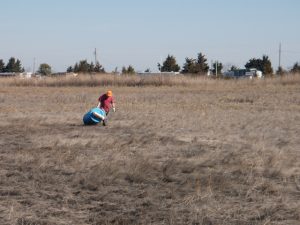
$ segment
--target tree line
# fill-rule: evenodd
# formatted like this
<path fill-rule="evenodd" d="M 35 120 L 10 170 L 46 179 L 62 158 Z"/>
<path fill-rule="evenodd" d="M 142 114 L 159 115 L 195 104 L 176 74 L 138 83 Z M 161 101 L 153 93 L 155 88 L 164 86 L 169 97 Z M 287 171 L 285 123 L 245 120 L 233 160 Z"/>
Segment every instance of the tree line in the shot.
<path fill-rule="evenodd" d="M 203 53 L 199 53 L 196 59 L 187 57 L 183 65 L 183 67 L 180 71 L 180 66 L 178 65 L 174 56 L 168 55 L 166 59 L 162 65 L 158 64 L 158 69 L 162 72 L 180 72 L 184 74 L 206 75 L 210 69 L 213 74 L 222 74 L 223 67 L 222 63 L 217 61 L 212 64 L 212 68 L 210 68 L 207 62 L 207 59 Z M 254 68 L 261 71 L 265 74 L 273 74 L 273 70 L 271 62 L 268 56 L 264 55 L 261 59 L 253 58 L 248 61 L 245 65 L 246 69 Z M 233 65 L 230 70 L 234 70 L 239 69 Z"/>
<path fill-rule="evenodd" d="M 70 66 L 67 68 L 67 72 L 82 73 L 106 73 L 106 72 L 103 66 L 97 61 L 95 65 L 94 64 L 93 62 L 90 63 L 86 60 L 80 60 L 80 61 L 75 63 L 74 66 Z M 135 70 L 132 65 L 130 65 L 127 67 L 123 66 L 122 69 L 122 74 L 134 74 L 136 73 Z M 116 68 L 114 72 L 114 73 L 118 73 L 117 68 Z"/>
<path fill-rule="evenodd" d="M 2 58 L 1 60 L 0 58 L 0 73 L 20 73 L 25 71 L 23 67 L 22 66 L 21 61 L 18 59 L 13 58 L 15 57 L 11 57 L 8 61 L 6 65 Z"/>
<path fill-rule="evenodd" d="M 186 57 L 182 69 L 180 67 L 177 63 L 175 57 L 169 54 L 162 65 L 158 62 L 158 69 L 162 72 L 181 72 L 182 74 L 201 75 L 206 75 L 210 70 L 214 75 L 218 74 L 222 74 L 223 66 L 222 62 L 216 61 L 212 64 L 212 68 L 210 68 L 207 62 L 207 59 L 205 55 L 201 53 L 199 53 L 196 58 L 192 58 Z M 268 76 L 273 75 L 274 72 L 271 61 L 267 55 L 263 55 L 262 58 L 252 58 L 243 66 L 247 69 L 251 69 L 253 68 L 262 71 L 262 73 Z M 297 63 L 295 63 L 290 71 L 286 71 L 281 67 L 279 67 L 275 74 L 282 75 L 289 72 L 294 73 L 300 73 L 300 65 Z M 239 69 L 234 66 L 229 69 L 232 71 Z"/>
<path fill-rule="evenodd" d="M 20 60 L 15 58 L 16 57 L 11 57 L 5 65 L 5 63 L 3 59 L 0 59 L 0 73 L 22 73 L 26 71 L 22 65 Z M 43 75 L 49 75 L 52 73 L 51 68 L 51 66 L 45 63 L 41 63 L 37 72 Z"/>
<path fill-rule="evenodd" d="M 89 63 L 88 62 L 87 60 L 81 60 L 78 62 L 76 62 L 74 66 L 70 66 L 67 68 L 67 72 L 82 73 L 105 73 L 105 70 L 101 64 L 100 64 L 98 60 L 95 65 L 93 62 Z"/>
<path fill-rule="evenodd" d="M 183 74 L 188 74 L 196 76 L 206 75 L 209 71 L 213 74 L 221 75 L 224 66 L 221 62 L 217 61 L 213 63 L 211 69 L 204 54 L 200 52 L 198 53 L 196 58 L 190 57 L 186 57 L 182 69 L 178 64 L 176 58 L 172 55 L 169 54 L 163 62 L 157 64 L 158 70 L 161 72 L 179 72 Z M 81 60 L 73 65 L 74 66 L 69 66 L 66 71 L 68 72 L 81 73 L 106 73 L 104 67 L 97 61 L 95 64 L 86 60 Z M 245 68 L 248 69 L 254 68 L 261 71 L 266 75 L 272 75 L 274 71 L 272 65 L 271 61 L 267 55 L 263 55 L 262 58 L 252 58 L 245 64 Z M 6 65 L 2 59 L 0 59 L 0 73 L 20 73 L 25 71 L 22 65 L 20 60 L 11 56 Z M 48 75 L 52 74 L 52 69 L 50 65 L 46 63 L 42 63 L 36 72 L 42 75 Z M 281 67 L 279 67 L 275 74 L 282 75 L 289 72 L 294 73 L 300 73 L 300 63 L 295 63 L 290 71 L 286 71 Z M 129 65 L 128 67 L 123 66 L 121 72 L 123 74 L 135 74 L 136 72 L 133 66 Z M 231 71 L 239 69 L 233 65 L 230 69 Z M 144 72 L 151 72 L 149 68 Z M 114 72 L 118 74 L 117 67 Z"/>

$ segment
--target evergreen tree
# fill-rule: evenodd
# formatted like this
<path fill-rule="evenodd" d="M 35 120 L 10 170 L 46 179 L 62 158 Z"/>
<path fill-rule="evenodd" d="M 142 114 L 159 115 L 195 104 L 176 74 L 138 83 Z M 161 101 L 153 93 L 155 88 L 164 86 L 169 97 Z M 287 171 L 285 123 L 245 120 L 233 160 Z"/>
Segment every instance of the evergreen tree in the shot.
<path fill-rule="evenodd" d="M 158 62 L 158 67 L 161 72 L 178 72 L 180 70 L 180 66 L 178 65 L 174 56 L 168 55 L 166 59 L 163 63 L 163 65 L 160 65 Z"/>
<path fill-rule="evenodd" d="M 88 71 L 89 73 L 93 73 L 95 69 L 95 67 L 92 61 L 89 65 Z"/>
<path fill-rule="evenodd" d="M 127 69 L 127 73 L 130 74 L 135 74 L 135 70 L 134 69 L 130 64 Z"/>
<path fill-rule="evenodd" d="M 75 63 L 73 71 L 74 72 L 76 73 L 79 72 L 79 67 L 78 63 Z"/>
<path fill-rule="evenodd" d="M 297 63 L 299 62 L 295 63 L 293 67 L 290 72 L 293 73 L 300 73 L 300 65 Z"/>
<path fill-rule="evenodd" d="M 78 65 L 77 71 L 74 72 L 77 72 L 86 73 L 90 72 L 90 67 L 91 67 L 89 63 L 88 64 L 87 60 L 81 60 Z"/>
<path fill-rule="evenodd" d="M 181 72 L 184 74 L 189 74 L 196 73 L 197 71 L 197 69 L 196 60 L 191 58 L 187 58 L 186 57 L 185 62 L 183 66 L 183 68 Z"/>
<path fill-rule="evenodd" d="M 207 59 L 204 57 L 206 56 L 201 53 L 198 54 L 198 55 L 196 67 L 196 72 L 200 74 L 207 74 L 207 73 L 209 69 L 209 67 L 207 63 Z"/>
<path fill-rule="evenodd" d="M 105 73 L 105 70 L 99 62 L 97 60 L 95 67 L 94 68 L 94 72 L 99 73 Z"/>
<path fill-rule="evenodd" d="M 202 75 L 207 73 L 209 69 L 209 67 L 207 63 L 207 59 L 204 57 L 206 56 L 201 53 L 199 53 L 197 59 L 197 60 L 192 58 L 188 58 L 184 59 L 186 60 L 183 66 L 182 73 L 187 74 L 187 73 L 191 74 L 195 74 Z"/>
<path fill-rule="evenodd" d="M 17 73 L 24 72 L 24 67 L 23 69 L 21 63 L 19 59 L 16 60 L 14 57 L 11 57 L 8 62 L 4 70 L 6 72 L 13 72 Z"/>
<path fill-rule="evenodd" d="M 122 74 L 132 75 L 136 73 L 133 67 L 134 66 L 129 65 L 128 68 L 127 68 L 123 66 L 122 69 Z"/>
<path fill-rule="evenodd" d="M 122 74 L 127 74 L 127 70 L 125 66 L 123 66 L 122 69 Z"/>
<path fill-rule="evenodd" d="M 0 61 L 0 73 L 4 72 L 5 68 L 5 64 L 3 60 L 1 58 Z"/>
<path fill-rule="evenodd" d="M 69 66 L 67 69 L 68 74 L 69 73 L 74 72 L 74 70 L 72 66 Z"/>
<path fill-rule="evenodd" d="M 262 59 L 262 64 L 263 68 L 262 72 L 267 75 L 272 75 L 273 73 L 273 71 L 272 64 L 268 56 L 264 55 Z"/>

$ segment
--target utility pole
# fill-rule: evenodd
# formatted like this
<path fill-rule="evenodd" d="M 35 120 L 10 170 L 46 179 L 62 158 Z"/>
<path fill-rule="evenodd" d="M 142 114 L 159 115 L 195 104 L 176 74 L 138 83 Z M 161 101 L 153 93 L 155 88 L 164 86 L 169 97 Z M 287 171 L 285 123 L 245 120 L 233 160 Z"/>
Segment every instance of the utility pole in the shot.
<path fill-rule="evenodd" d="M 33 63 L 33 76 L 35 74 L 35 70 L 36 58 L 34 56 Z"/>
<path fill-rule="evenodd" d="M 218 61 L 215 62 L 216 68 L 216 78 L 218 75 Z"/>
<path fill-rule="evenodd" d="M 95 66 L 97 63 L 97 51 L 96 47 L 94 52 L 95 62 Z"/>
<path fill-rule="evenodd" d="M 281 68 L 281 55 L 282 51 L 281 46 L 281 42 L 279 45 L 279 65 L 278 69 Z"/>

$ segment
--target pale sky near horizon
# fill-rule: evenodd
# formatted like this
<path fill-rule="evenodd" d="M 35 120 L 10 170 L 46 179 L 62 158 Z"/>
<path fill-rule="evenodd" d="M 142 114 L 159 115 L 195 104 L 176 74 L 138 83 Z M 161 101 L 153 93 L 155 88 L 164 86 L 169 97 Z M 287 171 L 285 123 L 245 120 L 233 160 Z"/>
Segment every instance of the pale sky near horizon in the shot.
<path fill-rule="evenodd" d="M 7 62 L 11 56 L 20 59 L 25 69 L 29 71 L 33 69 L 33 62 L 35 57 L 37 66 L 41 63 L 48 63 L 54 71 L 65 71 L 67 67 L 83 59 L 90 61 L 94 60 L 93 51 L 97 48 L 99 61 L 107 71 L 111 71 L 118 67 L 131 65 L 138 71 L 143 71 L 149 67 L 152 71 L 157 71 L 157 64 L 169 54 L 176 56 L 178 64 L 182 67 L 186 57 L 196 58 L 199 52 L 204 53 L 209 61 L 218 60 L 228 66 L 232 64 L 242 68 L 250 58 L 261 58 L 264 53 L 270 57 L 274 70 L 278 67 L 278 53 L 279 43 L 282 42 L 282 66 L 286 69 L 290 68 L 295 62 L 300 62 L 300 4 L 300 0 L 159 0 L 128 0 L 124 1 L 116 0 L 106 1 L 98 0 L 17 0 L 13 1 L 3 0 L 0 5 L 0 19 L 1 23 L 0 42 L 0 58 Z"/>

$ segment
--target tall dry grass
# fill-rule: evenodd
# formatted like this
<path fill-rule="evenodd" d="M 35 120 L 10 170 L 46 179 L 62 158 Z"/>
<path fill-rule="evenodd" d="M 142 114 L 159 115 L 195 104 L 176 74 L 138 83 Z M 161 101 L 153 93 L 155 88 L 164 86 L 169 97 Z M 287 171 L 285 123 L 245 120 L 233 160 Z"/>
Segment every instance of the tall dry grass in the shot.
<path fill-rule="evenodd" d="M 107 86 L 113 86 L 120 87 L 125 86 L 129 87 L 160 86 L 188 86 L 208 86 L 212 84 L 217 87 L 221 86 L 222 87 L 226 86 L 231 87 L 232 85 L 236 85 L 240 86 L 252 84 L 259 85 L 291 85 L 300 83 L 300 74 L 289 74 L 285 76 L 268 78 L 259 80 L 259 79 L 250 80 L 246 79 L 236 79 L 232 80 L 214 79 L 202 76 L 200 77 L 179 75 L 173 76 L 166 75 L 158 76 L 160 75 L 152 76 L 139 76 L 135 75 L 127 76 L 123 76 L 108 74 L 104 74 L 88 75 L 82 74 L 76 77 L 69 77 L 65 76 L 59 77 L 47 77 L 27 79 L 15 78 L 4 78 L 0 79 L 0 86 L 15 86 L 24 87 L 28 86 L 45 87 L 77 87 L 84 86 L 88 87 Z"/>
<path fill-rule="evenodd" d="M 187 79 L 182 76 L 170 77 L 172 76 L 145 76 L 145 77 L 133 75 L 131 76 L 122 76 L 107 74 L 88 75 L 82 74 L 76 77 L 68 77 L 64 76 L 60 77 L 46 77 L 29 79 L 11 78 L 7 78 L 0 81 L 1 85 L 16 86 L 27 86 L 50 87 L 58 87 L 71 86 L 75 87 L 84 86 L 90 87 L 103 86 L 126 86 L 131 87 L 154 86 L 165 86 L 188 85 L 192 84 L 195 79 Z"/>

